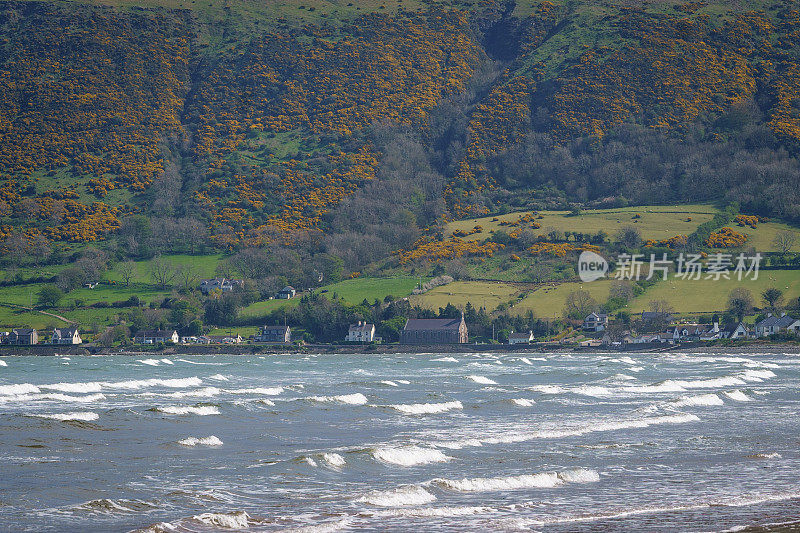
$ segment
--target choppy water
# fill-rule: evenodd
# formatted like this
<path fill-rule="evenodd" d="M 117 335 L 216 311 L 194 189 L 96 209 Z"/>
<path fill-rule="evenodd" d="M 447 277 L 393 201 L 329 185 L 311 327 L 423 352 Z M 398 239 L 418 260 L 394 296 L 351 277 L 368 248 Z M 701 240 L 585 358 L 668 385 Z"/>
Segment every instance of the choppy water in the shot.
<path fill-rule="evenodd" d="M 524 354 L 252 356 L 188 356 L 164 359 L 126 357 L 0 358 L 0 531 L 206 531 L 246 529 L 254 531 L 478 531 L 491 530 L 582 531 L 718 531 L 749 525 L 796 520 L 800 515 L 800 357 L 791 355 L 741 355 L 709 354 L 550 355 Z"/>

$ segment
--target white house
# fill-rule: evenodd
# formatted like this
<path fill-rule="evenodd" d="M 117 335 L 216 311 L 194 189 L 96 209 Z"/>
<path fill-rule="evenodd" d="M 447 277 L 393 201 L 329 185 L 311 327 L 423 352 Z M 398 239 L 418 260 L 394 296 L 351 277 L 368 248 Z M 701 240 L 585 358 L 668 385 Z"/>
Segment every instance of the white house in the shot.
<path fill-rule="evenodd" d="M 143 330 L 136 333 L 134 337 L 134 341 L 140 344 L 154 344 L 170 342 L 178 344 L 180 338 L 176 330 Z"/>
<path fill-rule="evenodd" d="M 359 321 L 357 324 L 350 325 L 348 333 L 345 340 L 348 342 L 364 342 L 366 343 L 375 341 L 375 333 L 376 329 L 374 324 Z"/>
<path fill-rule="evenodd" d="M 530 332 L 523 333 L 520 332 L 516 333 L 512 331 L 509 335 L 508 342 L 509 345 L 524 344 L 529 344 L 534 341 L 534 336 L 531 330 Z"/>
<path fill-rule="evenodd" d="M 238 280 L 221 278 L 206 279 L 202 280 L 199 286 L 202 293 L 207 295 L 212 291 L 217 289 L 223 292 L 231 292 L 243 286 L 243 280 Z"/>
<path fill-rule="evenodd" d="M 82 343 L 82 340 L 79 334 L 78 328 L 72 327 L 74 328 L 55 328 L 51 336 L 51 344 L 58 345 L 77 345 Z"/>
<path fill-rule="evenodd" d="M 608 325 L 608 315 L 594 312 L 585 317 L 583 324 L 583 328 L 584 330 L 597 332 L 604 331 Z"/>
<path fill-rule="evenodd" d="M 740 323 L 733 323 L 729 324 L 720 330 L 719 334 L 719 338 L 726 339 L 738 339 L 747 338 L 749 334 L 747 327 L 743 323 L 739 322 Z"/>
<path fill-rule="evenodd" d="M 277 295 L 277 299 L 289 299 L 294 298 L 296 294 L 296 290 L 291 286 L 285 286 Z"/>

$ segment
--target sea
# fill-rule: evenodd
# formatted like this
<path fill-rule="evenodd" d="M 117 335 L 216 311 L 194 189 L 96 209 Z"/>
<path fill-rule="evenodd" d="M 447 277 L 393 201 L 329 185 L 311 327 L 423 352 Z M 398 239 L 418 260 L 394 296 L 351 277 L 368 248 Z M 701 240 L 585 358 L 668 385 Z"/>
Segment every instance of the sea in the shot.
<path fill-rule="evenodd" d="M 266 531 L 321 532 L 587 531 L 686 532 L 772 530 L 773 525 L 795 531 L 800 517 L 800 354 L 736 354 L 710 351 L 705 353 L 491 353 L 188 355 L 0 357 L 0 531 L 71 532 L 157 532 Z"/>

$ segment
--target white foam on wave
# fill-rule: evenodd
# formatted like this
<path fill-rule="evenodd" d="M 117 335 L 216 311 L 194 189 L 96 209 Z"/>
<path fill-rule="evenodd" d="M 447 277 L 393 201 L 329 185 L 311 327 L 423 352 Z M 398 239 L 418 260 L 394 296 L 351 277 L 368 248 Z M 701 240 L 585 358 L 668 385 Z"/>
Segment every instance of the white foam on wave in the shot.
<path fill-rule="evenodd" d="M 156 387 L 160 386 L 168 388 L 183 388 L 200 386 L 202 383 L 201 379 L 197 377 L 190 377 L 188 378 L 181 378 L 165 379 L 155 378 L 143 380 L 129 380 L 117 382 L 89 382 L 59 383 L 39 385 L 40 388 L 63 392 L 82 393 L 88 393 L 99 392 L 104 389 L 113 389 L 136 390 L 144 388 Z"/>
<path fill-rule="evenodd" d="M 27 394 L 4 396 L 0 396 L 0 403 L 23 403 L 33 401 L 58 401 L 68 403 L 89 403 L 101 400 L 107 397 L 101 393 L 79 396 L 75 396 L 59 393 L 42 393 L 40 394 Z"/>
<path fill-rule="evenodd" d="M 582 426 L 546 429 L 529 432 L 506 432 L 501 435 L 497 436 L 448 441 L 439 441 L 432 443 L 434 446 L 451 449 L 460 449 L 466 447 L 481 446 L 485 444 L 509 444 L 541 439 L 552 439 L 583 435 L 598 432 L 608 432 L 626 429 L 646 428 L 654 425 L 679 424 L 693 422 L 701 420 L 695 415 L 691 414 L 676 414 L 618 421 L 600 421 Z"/>
<path fill-rule="evenodd" d="M 0 385 L 0 395 L 17 395 L 35 393 L 41 393 L 40 389 L 36 386 L 28 383 L 21 383 L 23 384 Z"/>
<path fill-rule="evenodd" d="M 751 382 L 760 382 L 771 378 L 776 376 L 776 374 L 770 370 L 763 370 L 747 369 L 740 374 L 740 377 L 746 381 Z"/>
<path fill-rule="evenodd" d="M 33 416 L 61 421 L 93 421 L 99 419 L 99 414 L 92 412 L 71 412 L 69 413 L 39 414 L 32 415 Z"/>
<path fill-rule="evenodd" d="M 533 400 L 521 398 L 516 398 L 518 399 L 513 399 L 510 401 L 516 405 L 524 407 L 531 407 L 536 402 Z"/>
<path fill-rule="evenodd" d="M 390 507 L 413 506 L 426 504 L 435 501 L 436 497 L 427 491 L 422 487 L 415 485 L 409 485 L 386 491 L 373 491 L 355 500 L 359 502 L 381 507 Z"/>
<path fill-rule="evenodd" d="M 529 390 L 542 393 L 543 394 L 560 394 L 564 392 L 564 390 L 561 386 L 555 385 L 534 385 L 536 386 L 531 386 L 526 389 Z"/>
<path fill-rule="evenodd" d="M 390 405 L 391 408 L 406 414 L 435 414 L 457 409 L 463 409 L 463 404 L 459 401 L 450 401 L 452 402 L 434 403 L 400 404 Z"/>
<path fill-rule="evenodd" d="M 424 507 L 414 508 L 414 507 L 385 510 L 363 512 L 367 515 L 378 518 L 438 518 L 459 517 L 483 514 L 488 514 L 496 512 L 498 510 L 491 507 L 481 506 L 449 506 L 445 507 Z"/>
<path fill-rule="evenodd" d="M 214 447 L 223 445 L 223 442 L 217 437 L 211 434 L 211 436 L 199 438 L 193 437 L 189 437 L 178 441 L 179 444 L 192 447 L 200 445 Z"/>
<path fill-rule="evenodd" d="M 761 368 L 778 369 L 782 367 L 779 364 L 762 361 L 750 361 L 742 365 L 748 368 Z"/>
<path fill-rule="evenodd" d="M 355 393 L 354 394 L 331 396 L 313 396 L 308 399 L 316 402 L 327 403 L 340 403 L 352 405 L 365 405 L 368 400 L 362 393 Z"/>
<path fill-rule="evenodd" d="M 460 361 L 459 360 L 453 357 L 449 356 L 445 357 L 436 358 L 432 359 L 432 361 L 445 362 L 450 362 L 457 363 Z"/>
<path fill-rule="evenodd" d="M 143 360 L 136 360 L 140 363 L 150 366 L 159 366 L 159 361 L 154 359 L 145 359 Z"/>
<path fill-rule="evenodd" d="M 562 472 L 546 472 L 534 474 L 489 478 L 465 478 L 460 480 L 442 479 L 434 479 L 433 483 L 445 489 L 461 492 L 487 492 L 513 490 L 533 488 L 553 488 L 568 483 L 589 483 L 599 481 L 599 475 L 595 470 L 581 469 Z"/>
<path fill-rule="evenodd" d="M 162 363 L 170 365 L 174 365 L 174 364 L 170 359 L 166 358 L 159 359 Z"/>
<path fill-rule="evenodd" d="M 414 446 L 406 446 L 402 447 L 383 447 L 372 450 L 372 457 L 381 462 L 407 467 L 425 464 L 447 462 L 452 459 L 439 450 Z"/>
<path fill-rule="evenodd" d="M 220 381 L 229 381 L 229 379 L 225 376 L 221 374 L 216 374 L 208 377 L 210 378 L 208 379 L 212 379 Z"/>
<path fill-rule="evenodd" d="M 219 408 L 212 406 L 164 406 L 162 407 L 157 407 L 156 410 L 165 414 L 184 415 L 192 414 L 202 416 L 215 415 L 220 414 Z"/>
<path fill-rule="evenodd" d="M 188 391 L 180 391 L 168 394 L 169 397 L 177 398 L 192 397 L 212 397 L 217 395 L 221 392 L 219 388 L 213 387 L 203 387 L 205 388 L 196 389 Z"/>
<path fill-rule="evenodd" d="M 751 398 L 746 395 L 746 394 L 739 390 L 734 390 L 732 391 L 727 391 L 723 392 L 723 394 L 734 401 L 745 402 L 751 401 Z"/>
<path fill-rule="evenodd" d="M 401 384 L 405 384 L 406 385 L 410 384 L 410 381 L 407 380 L 397 379 L 397 383 Z"/>
<path fill-rule="evenodd" d="M 702 406 L 717 406 L 724 405 L 723 400 L 713 393 L 711 394 L 707 394 L 692 396 L 685 396 L 670 403 L 675 407 Z"/>
<path fill-rule="evenodd" d="M 386 385 L 394 387 L 398 387 L 398 385 L 396 382 L 389 380 L 383 380 L 379 383 Z"/>
<path fill-rule="evenodd" d="M 8 366 L 6 362 L 4 360 L 0 360 L 0 367 L 6 367 Z"/>
<path fill-rule="evenodd" d="M 571 392 L 582 395 L 586 396 L 597 397 L 602 397 L 611 396 L 612 392 L 608 388 L 600 386 L 586 385 L 582 385 L 576 388 L 572 389 L 571 388 Z"/>
<path fill-rule="evenodd" d="M 496 385 L 497 382 L 489 378 L 483 376 L 475 375 L 471 375 L 466 378 L 476 383 L 480 384 L 491 385 Z"/>
<path fill-rule="evenodd" d="M 339 467 L 343 467 L 346 463 L 345 459 L 339 454 L 330 452 L 328 453 L 323 453 L 322 458 L 325 462 L 331 466 L 339 468 Z"/>
<path fill-rule="evenodd" d="M 267 388 L 261 387 L 259 388 L 253 388 L 233 389 L 226 391 L 235 394 L 257 394 L 273 396 L 278 395 L 285 391 L 283 387 L 269 387 Z"/>
<path fill-rule="evenodd" d="M 247 513 L 243 511 L 238 512 L 222 513 L 204 513 L 191 517 L 195 520 L 209 526 L 228 529 L 248 529 L 250 517 Z"/>

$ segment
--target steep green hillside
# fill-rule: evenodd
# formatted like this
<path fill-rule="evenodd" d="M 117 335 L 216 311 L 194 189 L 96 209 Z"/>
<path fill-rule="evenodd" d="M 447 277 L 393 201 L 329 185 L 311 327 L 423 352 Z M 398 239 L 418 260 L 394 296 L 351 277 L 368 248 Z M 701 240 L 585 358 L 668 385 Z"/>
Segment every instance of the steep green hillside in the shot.
<path fill-rule="evenodd" d="M 738 201 L 744 212 L 800 222 L 798 147 L 800 143 L 800 13 L 789 0 L 722 2 L 533 1 L 315 0 L 111 0 L 107 2 L 4 2 L 0 4 L 0 236 L 7 259 L 47 261 L 66 243 L 106 242 L 115 255 L 145 258 L 159 252 L 229 251 L 263 246 L 296 248 L 306 256 L 337 256 L 352 271 L 413 243 L 444 221 L 505 211 Z"/>

